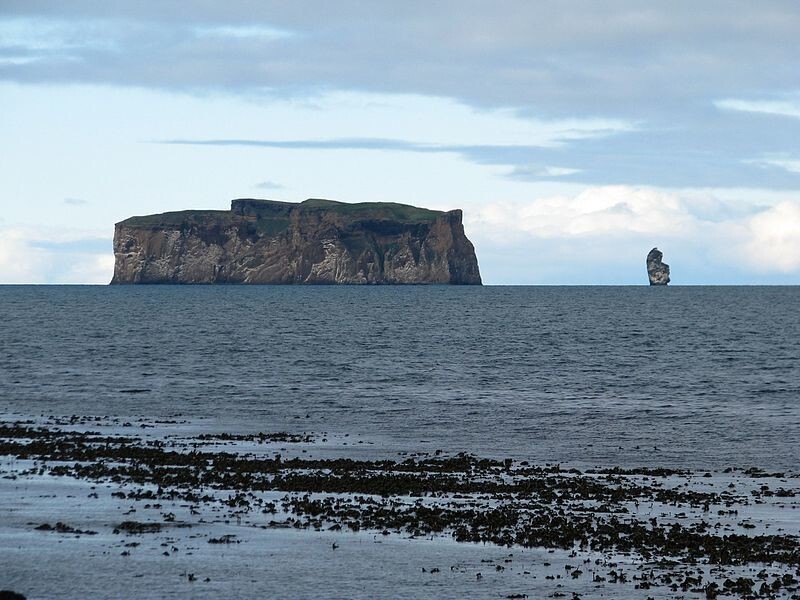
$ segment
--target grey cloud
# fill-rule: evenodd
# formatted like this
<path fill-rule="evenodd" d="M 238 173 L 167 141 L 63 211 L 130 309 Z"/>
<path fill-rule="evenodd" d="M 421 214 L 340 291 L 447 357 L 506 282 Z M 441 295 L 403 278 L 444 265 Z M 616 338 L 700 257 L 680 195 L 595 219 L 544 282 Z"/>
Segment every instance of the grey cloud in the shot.
<path fill-rule="evenodd" d="M 577 140 L 556 146 L 424 144 L 406 140 L 374 138 L 343 138 L 319 140 L 263 140 L 241 139 L 167 140 L 159 143 L 182 145 L 239 146 L 301 150 L 306 149 L 395 151 L 421 153 L 455 153 L 476 164 L 508 166 L 508 178 L 524 181 L 564 181 L 597 185 L 616 184 L 651 185 L 669 187 L 733 187 L 775 189 L 800 189 L 800 173 L 778 168 L 765 168 L 763 164 L 747 158 L 775 150 L 787 154 L 792 152 L 800 135 L 800 121 L 767 115 L 754 118 L 750 115 L 729 114 L 713 110 L 702 115 L 698 121 L 656 131 L 631 131 L 606 137 Z"/>
<path fill-rule="evenodd" d="M 522 165 L 514 166 L 506 175 L 509 179 L 526 180 L 533 180 L 545 178 L 560 178 L 579 173 L 580 169 L 547 165 Z"/>
<path fill-rule="evenodd" d="M 259 189 L 274 190 L 283 189 L 284 186 L 278 183 L 271 181 L 264 181 L 259 183 L 254 186 Z"/>
<path fill-rule="evenodd" d="M 244 146 L 289 149 L 361 150 L 378 150 L 418 152 L 450 152 L 459 151 L 464 147 L 433 144 L 423 144 L 402 140 L 379 138 L 337 138 L 322 140 L 263 140 L 241 139 L 212 139 L 200 140 L 178 139 L 158 141 L 157 143 L 176 145 L 238 146 Z"/>
<path fill-rule="evenodd" d="M 636 0 L 467 3 L 455 0 L 398 3 L 245 1 L 176 3 L 151 0 L 133 2 L 5 0 L 0 8 L 0 80 L 34 83 L 95 83 L 156 88 L 184 92 L 219 90 L 233 94 L 305 97 L 334 89 L 447 96 L 477 107 L 514 107 L 520 115 L 540 118 L 568 116 L 621 118 L 642 123 L 640 131 L 566 144 L 563 148 L 429 146 L 401 140 L 332 140 L 317 142 L 206 140 L 208 144 L 268 146 L 278 148 L 348 148 L 418 152 L 457 152 L 478 163 L 509 165 L 509 177 L 547 179 L 547 168 L 573 169 L 578 172 L 551 176 L 562 181 L 664 185 L 798 187 L 798 174 L 746 163 L 765 154 L 795 153 L 799 130 L 782 119 L 714 107 L 721 99 L 769 100 L 797 93 L 796 40 L 800 25 L 800 7 L 795 0 L 720 0 L 643 3 Z M 35 35 L 26 42 L 25 20 L 54 31 L 55 47 L 37 47 Z M 9 23 L 16 23 L 13 37 L 2 36 Z"/>
<path fill-rule="evenodd" d="M 623 183 L 672 187 L 738 187 L 784 189 L 800 189 L 800 173 L 777 168 L 768 168 L 751 158 L 772 152 L 796 156 L 797 140 L 800 135 L 800 120 L 770 115 L 747 115 L 707 110 L 694 115 L 686 115 L 682 122 L 642 131 L 624 132 L 608 138 L 587 139 L 553 148 L 511 147 L 473 147 L 463 151 L 468 158 L 482 164 L 510 165 L 514 167 L 508 174 L 514 179 L 542 180 L 540 165 L 577 169 L 577 173 L 567 174 L 552 179 L 597 184 L 612 184 Z"/>
<path fill-rule="evenodd" d="M 660 4 L 625 1 L 504 2 L 466 5 L 457 1 L 393 3 L 336 2 L 195 2 L 189 11 L 182 3 L 23 2 L 5 1 L 0 16 L 47 19 L 86 29 L 114 42 L 114 49 L 85 49 L 68 69 L 53 57 L 23 68 L 7 67 L 0 71 L 2 78 L 25 81 L 83 81 L 176 88 L 268 89 L 277 94 L 333 87 L 388 92 L 414 92 L 459 98 L 471 104 L 516 106 L 543 114 L 650 115 L 666 107 L 684 107 L 698 100 L 737 96 L 744 90 L 758 93 L 784 91 L 795 79 L 795 36 L 800 27 L 800 10 L 796 3 L 776 1 L 754 4 L 744 0 L 709 0 L 700 6 L 687 0 Z M 293 33 L 285 36 L 197 36 L 198 25 L 223 32 L 225 27 L 263 27 Z"/>

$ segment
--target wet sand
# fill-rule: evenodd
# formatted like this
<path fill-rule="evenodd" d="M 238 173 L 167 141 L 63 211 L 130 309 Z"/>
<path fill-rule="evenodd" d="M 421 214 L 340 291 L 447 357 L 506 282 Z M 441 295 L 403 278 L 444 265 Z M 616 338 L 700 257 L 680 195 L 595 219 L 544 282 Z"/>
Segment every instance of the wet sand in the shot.
<path fill-rule="evenodd" d="M 103 596 L 111 597 L 188 595 L 194 597 L 372 597 L 627 598 L 800 597 L 800 476 L 795 472 L 770 472 L 737 466 L 707 473 L 662 469 L 576 468 L 450 453 L 444 448 L 431 453 L 385 452 L 375 440 L 304 431 L 248 433 L 206 431 L 183 419 L 130 422 L 93 416 L 67 418 L 17 418 L 0 422 L 0 563 L 0 589 L 12 589 L 30 598 Z"/>

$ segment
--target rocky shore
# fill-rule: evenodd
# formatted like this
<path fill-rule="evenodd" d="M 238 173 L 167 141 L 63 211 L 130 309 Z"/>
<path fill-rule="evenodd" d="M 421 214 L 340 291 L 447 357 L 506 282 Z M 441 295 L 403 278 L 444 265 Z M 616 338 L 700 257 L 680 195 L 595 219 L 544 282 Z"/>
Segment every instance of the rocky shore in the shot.
<path fill-rule="evenodd" d="M 164 559 L 187 551 L 183 545 L 205 544 L 205 553 L 236 552 L 284 530 L 329 535 L 332 553 L 353 542 L 347 533 L 365 536 L 374 543 L 410 539 L 423 546 L 448 540 L 478 548 L 494 548 L 485 561 L 469 566 L 441 559 L 406 577 L 452 577 L 462 585 L 487 585 L 490 578 L 507 597 L 595 597 L 613 589 L 627 590 L 636 597 L 799 597 L 800 559 L 800 480 L 796 474 L 733 468 L 714 474 L 651 468 L 582 470 L 448 453 L 410 454 L 377 460 L 326 456 L 315 448 L 329 444 L 328 434 L 306 432 L 241 434 L 217 432 L 186 436 L 150 434 L 155 425 L 147 422 L 114 424 L 99 417 L 6 422 L 0 425 L 0 474 L 5 501 L 33 482 L 75 482 L 90 515 L 93 502 L 105 517 L 74 521 L 56 511 L 47 522 L 31 520 L 19 526 L 38 543 L 61 546 L 65 552 L 80 539 L 107 540 L 104 551 L 135 562 L 149 552 Z M 207 559 L 182 575 L 188 585 L 211 585 L 213 578 L 202 571 Z M 3 545 L 9 514 L 0 511 L 0 549 Z M 508 551 L 502 560 L 496 559 L 499 548 Z M 117 511 L 100 510 L 111 501 Z M 540 553 L 532 563 L 528 552 Z"/>

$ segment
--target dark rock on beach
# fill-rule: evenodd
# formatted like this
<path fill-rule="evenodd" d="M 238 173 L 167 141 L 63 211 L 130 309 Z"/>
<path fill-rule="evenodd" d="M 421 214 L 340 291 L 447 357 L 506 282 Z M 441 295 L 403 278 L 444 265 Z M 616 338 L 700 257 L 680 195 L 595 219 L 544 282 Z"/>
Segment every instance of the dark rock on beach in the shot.
<path fill-rule="evenodd" d="M 670 268 L 668 264 L 662 262 L 663 254 L 658 248 L 653 248 L 648 254 L 646 261 L 648 277 L 650 285 L 667 285 L 670 281 Z"/>
<path fill-rule="evenodd" d="M 115 266 L 112 284 L 135 283 L 206 284 L 215 283 L 254 284 L 466 284 L 481 285 L 481 279 L 474 247 L 464 233 L 461 209 L 444 212 L 391 203 L 366 203 L 352 204 L 316 199 L 293 203 L 264 200 L 240 199 L 232 201 L 231 211 L 193 210 L 130 218 L 116 224 L 114 240 Z"/>
<path fill-rule="evenodd" d="M 82 480 L 93 489 L 116 488 L 108 494 L 118 509 L 141 515 L 142 521 L 94 519 L 124 538 L 113 543 L 114 553 L 134 560 L 137 555 L 181 556 L 180 530 L 197 527 L 199 531 L 183 540 L 205 539 L 209 553 L 231 554 L 275 530 L 308 530 L 332 536 L 344 531 L 368 533 L 376 545 L 386 536 L 401 536 L 421 540 L 444 536 L 466 544 L 509 548 L 502 561 L 483 559 L 467 569 L 463 564 L 450 565 L 449 574 L 466 573 L 473 581 L 496 584 L 499 577 L 526 574 L 554 582 L 545 593 L 530 597 L 582 597 L 566 588 L 567 581 L 598 586 L 602 598 L 611 584 L 625 587 L 630 598 L 635 590 L 654 590 L 658 597 L 797 597 L 800 544 L 790 513 L 796 509 L 797 474 L 730 469 L 716 474 L 662 468 L 581 470 L 439 451 L 392 458 L 284 456 L 261 448 L 252 453 L 254 439 L 304 438 L 310 434 L 272 433 L 217 433 L 212 439 L 241 442 L 241 447 L 202 448 L 197 437 L 157 439 L 55 429 L 22 423 L 0 423 L 0 454 L 19 476 Z M 555 559 L 532 564 L 530 553 L 522 565 L 515 554 L 525 548 L 544 552 Z M 61 522 L 35 526 L 41 532 L 78 533 L 75 528 Z M 325 538 L 331 551 L 346 547 L 354 538 Z M 421 572 L 439 579 L 446 570 L 428 563 Z M 500 597 L 521 598 L 525 593 L 505 586 Z M 200 586 L 200 577 L 184 572 L 183 578 Z M 140 541 L 130 541 L 130 535 L 148 535 Z M 56 536 L 34 534 L 43 542 Z"/>
<path fill-rule="evenodd" d="M 40 531 L 44 531 L 62 533 L 85 535 L 96 535 L 97 531 L 83 530 L 74 528 L 62 522 L 58 522 L 54 527 L 47 523 L 44 523 L 36 527 L 35 530 Z"/>
<path fill-rule="evenodd" d="M 161 523 L 143 523 L 132 521 L 126 521 L 121 523 L 116 527 L 114 528 L 113 533 L 117 534 L 123 532 L 130 534 L 134 534 L 155 533 L 161 531 Z"/>

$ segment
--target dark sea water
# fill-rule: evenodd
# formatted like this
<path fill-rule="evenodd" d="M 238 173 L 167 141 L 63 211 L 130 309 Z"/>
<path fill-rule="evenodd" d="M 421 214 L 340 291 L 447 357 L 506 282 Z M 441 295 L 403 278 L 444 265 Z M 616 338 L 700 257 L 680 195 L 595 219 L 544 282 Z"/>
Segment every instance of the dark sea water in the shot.
<path fill-rule="evenodd" d="M 257 431 L 328 432 L 369 441 L 363 452 L 382 453 L 435 449 L 576 465 L 797 468 L 800 458 L 800 287 L 243 287 L 102 287 L 0 286 L 0 411 L 5 415 L 92 415 L 157 418 L 179 415 L 208 429 L 237 432 Z"/>

